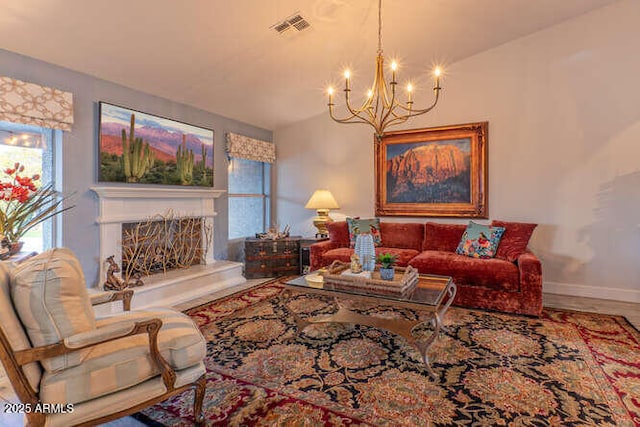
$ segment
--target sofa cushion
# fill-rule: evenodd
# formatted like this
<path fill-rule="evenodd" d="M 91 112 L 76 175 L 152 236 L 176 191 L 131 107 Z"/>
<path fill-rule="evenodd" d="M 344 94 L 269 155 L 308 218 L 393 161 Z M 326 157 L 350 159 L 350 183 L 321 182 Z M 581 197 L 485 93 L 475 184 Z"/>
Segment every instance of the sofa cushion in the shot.
<path fill-rule="evenodd" d="M 204 338 L 191 318 L 187 315 L 168 308 L 155 308 L 146 310 L 136 310 L 103 317 L 97 320 L 97 326 L 101 327 L 124 321 L 142 321 L 151 318 L 159 318 L 163 323 L 159 336 L 160 352 L 170 365 L 176 369 L 183 369 L 203 359 L 206 351 Z"/>
<path fill-rule="evenodd" d="M 131 387 L 157 375 L 158 371 L 150 361 L 148 334 L 141 334 L 94 346 L 85 353 L 81 364 L 58 372 L 45 372 L 41 382 L 40 396 L 43 401 L 50 403 L 78 403 Z M 206 354 L 206 346 L 203 336 L 189 317 L 181 313 L 166 309 L 156 309 L 147 311 L 134 311 L 97 321 L 99 327 L 122 321 L 160 318 L 163 324 L 158 334 L 158 341 L 160 353 L 174 369 L 179 370 L 199 364 Z"/>
<path fill-rule="evenodd" d="M 530 223 L 510 222 L 493 220 L 491 224 L 494 226 L 504 227 L 505 231 L 502 238 L 496 254 L 496 258 L 505 259 L 512 262 L 525 252 L 529 241 L 534 230 L 538 224 Z"/>
<path fill-rule="evenodd" d="M 425 229 L 424 240 L 422 248 L 424 250 L 433 250 L 440 251 L 455 252 L 462 236 L 466 229 L 466 225 L 460 224 L 442 224 L 431 222 L 427 222 L 425 225 Z"/>
<path fill-rule="evenodd" d="M 33 345 L 40 346 L 57 343 L 70 336 L 97 328 L 95 318 L 86 287 L 83 273 L 79 262 L 71 250 L 64 248 L 55 248 L 27 260 L 15 267 L 12 276 L 12 297 L 16 311 Z M 79 363 L 80 352 L 67 355 L 46 359 L 41 362 L 46 370 L 53 371 L 67 368 Z"/>
<path fill-rule="evenodd" d="M 393 248 L 398 248 L 413 249 L 417 251 L 421 251 L 424 237 L 424 224 L 420 223 L 406 223 L 380 222 L 381 244 L 382 247 Z"/>
<path fill-rule="evenodd" d="M 349 233 L 348 226 L 346 221 L 339 221 L 327 223 L 327 227 L 329 234 L 330 241 L 336 244 L 341 247 L 349 247 L 350 244 L 349 239 Z"/>
<path fill-rule="evenodd" d="M 456 250 L 456 254 L 477 258 L 492 258 L 494 257 L 501 238 L 505 230 L 504 227 L 496 227 L 480 224 L 470 221 L 464 233 Z"/>
<path fill-rule="evenodd" d="M 455 283 L 459 285 L 477 286 L 506 291 L 519 291 L 519 269 L 514 263 L 495 258 L 487 259 L 472 258 L 446 251 L 423 251 L 408 263 L 415 268 L 422 274 L 431 274 L 452 276 Z"/>
<path fill-rule="evenodd" d="M 11 263 L 0 261 L 0 327 L 8 340 L 12 350 L 17 351 L 32 348 L 31 344 L 20 321 L 14 308 L 10 293 L 10 283 Z M 34 390 L 38 389 L 42 370 L 39 363 L 35 362 L 27 364 L 23 367 L 23 371 L 26 376 L 29 383 Z"/>
<path fill-rule="evenodd" d="M 322 265 L 328 265 L 337 260 L 343 262 L 349 263 L 351 255 L 354 253 L 354 249 L 347 247 L 341 247 L 339 248 L 331 249 L 327 251 L 322 254 Z"/>
<path fill-rule="evenodd" d="M 363 233 L 367 233 L 372 234 L 374 246 L 377 247 L 381 245 L 380 222 L 379 218 L 372 218 L 362 219 L 358 217 L 354 218 L 346 218 L 349 234 L 349 246 L 354 249 L 357 235 Z"/>
<path fill-rule="evenodd" d="M 411 259 L 412 259 L 420 253 L 418 250 L 412 249 L 407 249 L 392 247 L 379 247 L 375 249 L 376 257 L 384 253 L 389 253 L 396 256 L 396 265 L 399 267 L 406 267 Z"/>

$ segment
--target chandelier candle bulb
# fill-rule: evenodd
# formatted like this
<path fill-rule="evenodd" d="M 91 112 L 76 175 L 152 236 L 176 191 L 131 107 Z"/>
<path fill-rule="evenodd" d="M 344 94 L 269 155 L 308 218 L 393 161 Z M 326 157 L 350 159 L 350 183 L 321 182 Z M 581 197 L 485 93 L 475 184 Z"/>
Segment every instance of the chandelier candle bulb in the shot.
<path fill-rule="evenodd" d="M 435 107 L 439 99 L 440 85 L 439 78 L 441 71 L 439 67 L 434 70 L 435 79 L 434 98 L 432 104 L 422 109 L 413 109 L 412 87 L 408 89 L 408 102 L 402 102 L 396 98 L 397 75 L 398 63 L 394 60 L 390 66 L 392 75 L 390 81 L 384 79 L 384 58 L 382 46 L 382 0 L 378 1 L 378 45 L 375 74 L 372 85 L 367 94 L 367 98 L 359 108 L 352 105 L 350 97 L 350 70 L 344 71 L 345 83 L 345 107 L 348 113 L 343 117 L 337 117 L 334 110 L 334 105 L 330 93 L 329 112 L 331 119 L 339 123 L 362 123 L 370 125 L 374 128 L 376 143 L 380 142 L 387 128 L 404 123 L 410 118 L 427 113 Z"/>

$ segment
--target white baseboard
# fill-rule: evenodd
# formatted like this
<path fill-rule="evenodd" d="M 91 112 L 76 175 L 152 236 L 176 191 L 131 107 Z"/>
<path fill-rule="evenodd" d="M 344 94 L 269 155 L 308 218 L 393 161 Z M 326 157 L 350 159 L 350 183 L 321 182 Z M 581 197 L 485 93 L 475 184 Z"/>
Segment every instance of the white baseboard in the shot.
<path fill-rule="evenodd" d="M 623 302 L 640 303 L 640 290 L 635 289 L 609 288 L 572 284 L 545 281 L 543 284 L 543 291 L 544 293 L 584 297 L 611 300 Z"/>

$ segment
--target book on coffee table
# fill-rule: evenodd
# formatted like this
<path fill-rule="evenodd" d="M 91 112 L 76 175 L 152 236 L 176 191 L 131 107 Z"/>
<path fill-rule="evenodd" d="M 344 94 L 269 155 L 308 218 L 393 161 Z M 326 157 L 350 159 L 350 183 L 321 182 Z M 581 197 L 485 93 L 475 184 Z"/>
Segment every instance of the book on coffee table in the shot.
<path fill-rule="evenodd" d="M 387 295 L 402 295 L 410 293 L 416 286 L 418 282 L 418 274 L 417 270 L 410 266 L 406 268 L 396 267 L 396 274 L 393 280 L 385 280 L 381 278 L 378 268 L 374 271 L 364 275 L 360 273 L 351 273 L 349 264 L 336 261 L 328 267 L 327 271 L 319 273 L 323 276 L 325 284 L 330 284 L 336 289 L 357 289 L 363 291 L 369 291 L 376 294 Z"/>

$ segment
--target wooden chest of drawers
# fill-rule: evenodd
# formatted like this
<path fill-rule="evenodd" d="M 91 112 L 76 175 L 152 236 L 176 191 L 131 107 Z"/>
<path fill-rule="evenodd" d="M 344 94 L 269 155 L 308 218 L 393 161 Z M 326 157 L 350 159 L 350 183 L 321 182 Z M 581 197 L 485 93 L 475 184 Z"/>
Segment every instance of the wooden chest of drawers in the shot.
<path fill-rule="evenodd" d="M 274 277 L 299 274 L 300 237 L 293 237 L 284 239 L 272 240 L 248 238 L 245 241 L 244 251 L 245 255 L 245 278 L 250 279 L 257 278 Z"/>

